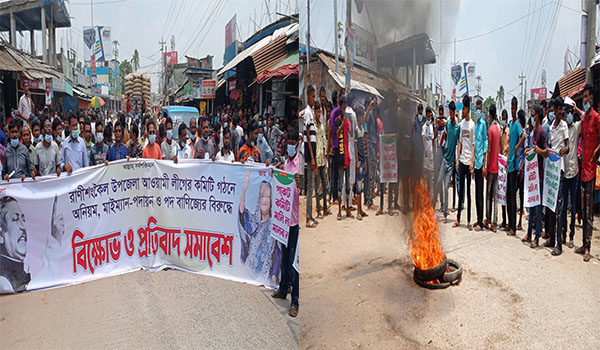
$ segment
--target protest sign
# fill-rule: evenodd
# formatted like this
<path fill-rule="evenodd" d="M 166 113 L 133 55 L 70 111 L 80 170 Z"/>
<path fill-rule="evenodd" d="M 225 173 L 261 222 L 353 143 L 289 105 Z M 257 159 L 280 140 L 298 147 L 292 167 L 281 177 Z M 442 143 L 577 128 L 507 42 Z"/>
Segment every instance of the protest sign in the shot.
<path fill-rule="evenodd" d="M 556 210 L 556 204 L 558 195 L 560 180 L 560 171 L 561 169 L 560 156 L 557 152 L 548 150 L 548 156 L 545 161 L 545 167 L 543 189 L 543 197 L 542 201 L 543 205 L 555 212 Z"/>
<path fill-rule="evenodd" d="M 499 165 L 498 168 L 498 179 L 497 196 L 497 200 L 498 204 L 502 205 L 506 205 L 507 174 L 506 163 L 507 165 L 507 157 L 503 155 L 499 155 L 498 158 Z"/>
<path fill-rule="evenodd" d="M 296 247 L 294 261 L 293 266 L 299 274 L 299 246 L 297 242 Z M 298 239 L 299 241 L 299 238 Z"/>
<path fill-rule="evenodd" d="M 287 247 L 292 209 L 292 204 L 294 196 L 294 191 L 295 183 L 293 175 L 277 170 L 273 170 L 273 183 L 274 189 L 272 193 L 271 203 L 274 203 L 274 212 L 272 222 L 272 236 Z"/>
<path fill-rule="evenodd" d="M 532 150 L 526 154 L 525 173 L 525 181 L 524 185 L 526 197 L 524 207 L 533 207 L 539 205 L 540 203 L 539 175 L 538 174 L 538 158 L 536 153 Z"/>
<path fill-rule="evenodd" d="M 396 151 L 396 135 L 384 135 L 386 134 L 380 136 L 380 145 L 381 149 L 380 154 L 380 180 L 382 183 L 397 182 L 398 173 L 397 175 L 398 165 Z"/>
<path fill-rule="evenodd" d="M 0 293 L 47 288 L 78 283 L 140 269 L 159 270 L 167 267 L 275 288 L 279 283 L 281 247 L 272 234 L 274 205 L 271 198 L 274 190 L 273 169 L 265 167 L 195 160 L 173 162 L 156 160 L 117 161 L 108 165 L 81 169 L 68 176 L 40 178 L 36 181 L 12 182 L 0 185 L 0 221 L 12 215 L 19 221 L 3 232 L 0 247 L 6 251 L 6 256 L 0 256 Z"/>

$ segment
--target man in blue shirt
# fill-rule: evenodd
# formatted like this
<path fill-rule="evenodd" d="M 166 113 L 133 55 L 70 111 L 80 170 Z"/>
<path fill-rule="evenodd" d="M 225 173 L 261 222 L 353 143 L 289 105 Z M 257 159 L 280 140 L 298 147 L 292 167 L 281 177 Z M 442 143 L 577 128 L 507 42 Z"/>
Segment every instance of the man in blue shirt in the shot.
<path fill-rule="evenodd" d="M 449 121 L 447 122 L 441 138 L 441 144 L 445 142 L 445 146 L 442 164 L 440 168 L 440 172 L 438 177 L 442 182 L 441 186 L 444 188 L 444 194 L 441 199 L 444 216 L 443 222 L 447 224 L 448 208 L 448 189 L 450 185 L 450 180 L 456 171 L 455 167 L 456 163 L 456 149 L 460 132 L 460 125 L 456 118 L 456 107 L 454 101 L 451 101 L 448 106 L 450 117 Z"/>
<path fill-rule="evenodd" d="M 119 120 L 117 120 L 114 126 L 114 134 L 115 142 L 109 149 L 107 156 L 107 160 L 109 162 L 128 158 L 128 149 L 122 141 L 123 131 L 123 126 Z"/>
<path fill-rule="evenodd" d="M 70 113 L 69 118 L 69 128 L 70 134 L 66 138 L 62 144 L 61 159 L 61 169 L 68 172 L 69 174 L 78 169 L 89 165 L 89 160 L 86 147 L 85 142 L 79 135 L 78 128 L 78 121 L 77 117 L 74 113 Z"/>
<path fill-rule="evenodd" d="M 482 114 L 482 102 L 480 98 L 476 102 L 475 129 L 475 154 L 474 165 L 475 183 L 477 220 L 474 226 L 474 231 L 480 231 L 483 227 L 484 190 L 484 186 L 483 167 L 488 147 L 487 126 Z"/>
<path fill-rule="evenodd" d="M 509 132 L 509 152 L 507 168 L 508 178 L 506 199 L 507 203 L 508 218 L 509 230 L 506 235 L 513 236 L 516 234 L 516 195 L 518 184 L 518 158 L 516 155 L 516 146 L 522 135 L 522 130 L 517 118 L 517 107 L 518 101 L 516 97 L 513 97 L 511 101 L 511 108 L 512 120 L 510 121 Z"/>

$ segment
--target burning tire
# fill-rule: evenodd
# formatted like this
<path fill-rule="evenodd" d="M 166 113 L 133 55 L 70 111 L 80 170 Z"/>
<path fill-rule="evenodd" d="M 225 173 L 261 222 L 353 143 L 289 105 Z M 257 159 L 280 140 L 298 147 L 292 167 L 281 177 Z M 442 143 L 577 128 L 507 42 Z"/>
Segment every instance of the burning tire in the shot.
<path fill-rule="evenodd" d="M 455 283 L 459 283 L 462 279 L 462 267 L 455 261 L 451 259 L 448 259 L 448 267 L 441 280 L 443 282 Z"/>
<path fill-rule="evenodd" d="M 433 281 L 437 279 L 441 280 L 442 277 L 447 268 L 447 260 L 445 256 L 444 259 L 440 264 L 433 268 L 425 270 L 421 270 L 415 266 L 414 273 L 414 279 L 425 282 L 429 281 Z"/>

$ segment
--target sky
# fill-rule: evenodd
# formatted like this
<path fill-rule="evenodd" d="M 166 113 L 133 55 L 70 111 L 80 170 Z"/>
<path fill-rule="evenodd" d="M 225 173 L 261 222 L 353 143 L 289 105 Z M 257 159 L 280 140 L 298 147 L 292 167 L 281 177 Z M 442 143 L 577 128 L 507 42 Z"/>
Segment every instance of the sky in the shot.
<path fill-rule="evenodd" d="M 456 53 L 457 62 L 476 62 L 476 73 L 482 77 L 481 95 L 495 97 L 500 84 L 504 86 L 506 100 L 520 94 L 519 75 L 523 72 L 526 77 L 528 89 L 541 86 L 542 69 L 546 71 L 548 92 L 552 91 L 556 82 L 564 73 L 564 60 L 567 47 L 579 57 L 580 46 L 581 0 L 550 1 L 546 0 L 400 0 L 393 2 L 389 0 L 367 0 L 369 8 L 384 6 L 383 15 L 391 11 L 396 21 L 383 25 L 387 32 L 394 32 L 398 41 L 423 30 L 430 36 L 438 63 L 426 67 L 426 83 L 442 80 L 445 96 L 451 95 L 450 69 Z M 333 0 L 311 0 L 311 45 L 334 52 L 334 35 Z M 301 43 L 306 43 L 307 19 L 307 4 L 304 0 L 300 6 L 300 27 Z M 337 0 L 339 21 L 345 22 L 346 0 Z M 376 28 L 382 16 L 370 16 Z M 442 33 L 440 38 L 440 11 Z M 411 26 L 405 23 L 417 22 Z"/>
<path fill-rule="evenodd" d="M 113 40 L 118 40 L 119 61 L 126 59 L 130 60 L 135 49 L 139 51 L 141 71 L 151 75 L 152 91 L 156 92 L 161 69 L 160 48 L 159 42 L 163 37 L 166 42 L 167 51 L 170 51 L 170 37 L 175 35 L 175 48 L 178 53 L 180 63 L 185 61 L 185 54 L 198 58 L 213 55 L 213 68 L 217 69 L 222 66 L 225 41 L 225 25 L 236 13 L 238 28 L 237 39 L 243 42 L 262 27 L 281 18 L 275 13 L 294 14 L 299 5 L 299 0 L 93 0 L 93 11 L 94 25 L 111 26 Z M 83 27 L 91 25 L 91 0 L 64 0 L 72 18 L 72 29 L 57 29 L 57 52 L 62 44 L 65 48 L 69 45 L 77 51 L 79 61 L 83 60 L 83 42 L 82 33 Z M 24 33 L 22 38 L 17 34 L 18 46 L 29 51 L 29 33 Z M 41 31 L 36 33 L 36 46 L 39 55 L 41 48 Z"/>

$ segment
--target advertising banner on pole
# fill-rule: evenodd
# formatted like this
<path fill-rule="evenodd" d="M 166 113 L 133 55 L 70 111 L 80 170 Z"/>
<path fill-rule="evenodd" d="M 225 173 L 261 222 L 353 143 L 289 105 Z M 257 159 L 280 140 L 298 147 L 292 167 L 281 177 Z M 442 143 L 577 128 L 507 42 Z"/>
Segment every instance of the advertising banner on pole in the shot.
<path fill-rule="evenodd" d="M 198 160 L 181 161 L 177 165 L 170 161 L 138 160 L 114 162 L 108 165 L 81 169 L 68 176 L 38 178 L 34 181 L 3 183 L 0 187 L 0 225 L 0 294 L 69 285 L 142 269 L 156 271 L 166 267 L 276 288 L 280 277 L 281 245 L 275 237 L 287 237 L 289 232 L 273 231 L 275 224 L 283 230 L 280 219 L 285 223 L 290 211 L 273 202 L 275 191 L 285 192 L 286 185 L 279 178 L 294 177 L 280 170 L 275 177 L 273 168 Z"/>
<path fill-rule="evenodd" d="M 506 200 L 507 178 L 507 171 L 506 167 L 507 163 L 507 157 L 499 154 L 498 159 L 498 181 L 497 196 L 497 200 L 498 204 L 503 205 L 507 204 Z"/>
<path fill-rule="evenodd" d="M 534 207 L 540 204 L 540 190 L 539 185 L 538 162 L 538 158 L 536 153 L 532 150 L 526 154 L 525 173 L 525 181 L 524 185 L 526 195 L 524 207 L 530 207 Z"/>
<path fill-rule="evenodd" d="M 545 160 L 545 169 L 543 188 L 543 195 L 542 204 L 553 211 L 556 212 L 556 204 L 558 196 L 559 186 L 560 180 L 561 160 L 560 156 L 557 152 L 549 150 L 548 152 L 548 156 Z"/>
<path fill-rule="evenodd" d="M 385 134 L 380 136 L 380 145 L 381 149 L 380 154 L 380 181 L 384 183 L 393 182 L 397 182 L 398 175 L 397 173 L 398 167 L 396 149 L 396 135 L 387 135 Z"/>

